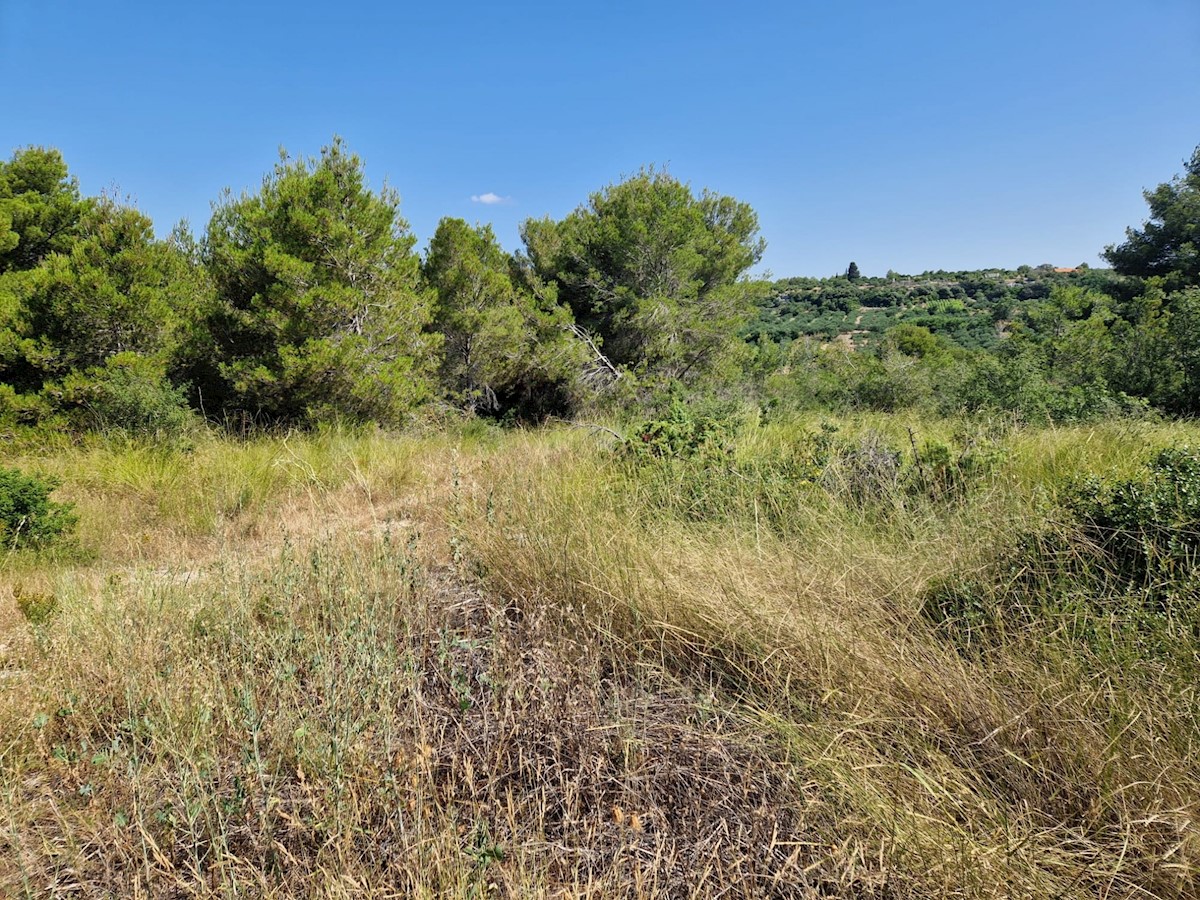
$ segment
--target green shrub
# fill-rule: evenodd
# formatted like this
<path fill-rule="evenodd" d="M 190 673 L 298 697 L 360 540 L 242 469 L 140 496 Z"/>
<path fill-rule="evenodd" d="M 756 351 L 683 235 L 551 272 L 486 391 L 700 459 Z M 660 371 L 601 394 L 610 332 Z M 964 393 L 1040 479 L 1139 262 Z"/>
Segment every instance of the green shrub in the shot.
<path fill-rule="evenodd" d="M 171 385 L 161 365 L 137 354 L 127 353 L 112 357 L 102 366 L 68 376 L 59 389 L 63 405 L 74 409 L 82 427 L 104 430 L 120 430 L 132 435 L 149 436 L 179 435 L 195 424 L 196 419 L 188 407 L 182 390 Z"/>
<path fill-rule="evenodd" d="M 17 583 L 13 589 L 14 598 L 20 611 L 27 621 L 34 625 L 41 625 L 46 623 L 58 609 L 57 597 L 53 593 L 30 592 Z"/>
<path fill-rule="evenodd" d="M 954 443 L 949 444 L 936 440 L 922 442 L 919 448 L 913 447 L 913 463 L 908 474 L 908 484 L 911 491 L 936 500 L 964 496 L 973 489 L 987 482 L 1005 455 L 1004 449 L 994 441 L 959 435 Z"/>
<path fill-rule="evenodd" d="M 1197 564 L 1200 559 L 1200 452 L 1187 447 L 1162 449 L 1150 462 L 1143 473 L 1135 477 L 1113 481 L 1091 476 L 1071 486 L 1064 498 L 1063 505 L 1078 525 L 1095 558 L 1095 571 L 1102 573 L 1109 584 L 1120 589 L 1144 591 L 1157 601 L 1197 580 Z"/>
<path fill-rule="evenodd" d="M 796 509 L 810 503 L 827 461 L 832 441 L 831 432 L 797 434 L 790 441 L 737 441 L 739 414 L 705 410 L 705 405 L 675 403 L 665 416 L 640 423 L 630 430 L 630 436 L 618 452 L 626 464 L 621 474 L 637 484 L 640 501 L 655 509 L 690 522 L 741 521 L 786 534 L 795 527 Z"/>
<path fill-rule="evenodd" d="M 26 394 L 18 392 L 9 384 L 0 384 L 0 426 L 6 429 L 33 426 L 48 421 L 52 415 L 52 408 L 45 398 L 35 394 Z"/>
<path fill-rule="evenodd" d="M 1200 452 L 1182 446 L 1160 451 L 1134 477 L 1110 478 L 1091 475 L 1065 485 L 1056 508 L 1046 508 L 1045 517 L 1006 547 L 998 548 L 986 569 L 951 574 L 930 587 L 924 599 L 924 614 L 961 644 L 977 644 L 985 636 L 995 637 L 1013 628 L 1056 634 L 1118 660 L 1168 660 L 1177 672 L 1192 672 L 1200 656 Z"/>
<path fill-rule="evenodd" d="M 631 436 L 625 443 L 626 452 L 635 459 L 690 459 L 698 457 L 722 457 L 728 455 L 733 432 L 732 420 L 694 411 L 680 401 L 674 401 L 665 416 L 637 423 L 631 430 Z"/>
<path fill-rule="evenodd" d="M 56 480 L 28 475 L 16 469 L 0 468 L 0 540 L 10 549 L 42 548 L 65 538 L 75 526 L 77 518 L 72 511 L 72 504 L 55 503 L 48 496 L 59 485 Z"/>

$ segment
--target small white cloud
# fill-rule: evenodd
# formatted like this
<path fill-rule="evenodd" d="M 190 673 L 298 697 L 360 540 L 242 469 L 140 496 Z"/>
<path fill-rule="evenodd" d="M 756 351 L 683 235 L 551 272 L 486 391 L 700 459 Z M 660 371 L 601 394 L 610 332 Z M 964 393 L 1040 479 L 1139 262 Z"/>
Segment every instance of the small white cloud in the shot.
<path fill-rule="evenodd" d="M 492 192 L 487 192 L 480 195 L 471 195 L 472 202 L 488 205 L 495 205 L 511 203 L 511 197 L 503 197 Z"/>

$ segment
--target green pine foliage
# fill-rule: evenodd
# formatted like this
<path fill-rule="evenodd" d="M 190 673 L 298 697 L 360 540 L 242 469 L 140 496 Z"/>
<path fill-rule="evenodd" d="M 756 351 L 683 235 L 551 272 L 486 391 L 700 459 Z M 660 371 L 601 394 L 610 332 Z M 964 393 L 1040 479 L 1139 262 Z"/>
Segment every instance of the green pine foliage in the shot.
<path fill-rule="evenodd" d="M 167 381 L 167 369 L 173 357 L 195 287 L 191 269 L 175 244 L 156 240 L 150 220 L 140 212 L 106 197 L 83 200 L 57 152 L 32 149 L 18 153 L 0 175 L 4 221 L 15 224 L 1 243 L 10 247 L 0 264 L 0 367 L 5 389 L 0 400 L 0 415 L 12 422 L 71 423 L 76 427 L 143 428 L 149 419 L 175 430 L 191 418 L 181 394 Z M 131 391 L 127 373 L 137 370 L 140 389 Z M 125 393 L 122 402 L 113 407 L 113 391 Z"/>
<path fill-rule="evenodd" d="M 633 177 L 593 194 L 588 202 L 561 221 L 526 220 L 521 232 L 536 273 L 558 287 L 560 300 L 568 306 L 579 326 L 595 337 L 607 359 L 652 381 L 694 383 L 713 374 L 736 343 L 737 334 L 751 316 L 755 291 L 741 278 L 761 257 L 766 243 L 758 235 L 758 218 L 749 205 L 707 190 L 697 196 L 689 186 L 664 172 L 646 168 Z"/>
<path fill-rule="evenodd" d="M 431 330 L 445 340 L 439 375 L 444 394 L 451 403 L 470 412 L 525 419 L 566 412 L 578 387 L 574 383 L 585 362 L 584 348 L 571 329 L 572 321 L 569 311 L 557 303 L 554 286 L 543 284 L 522 260 L 514 259 L 501 248 L 489 226 L 471 226 L 461 219 L 445 218 L 440 222 L 423 265 L 423 275 L 436 296 Z"/>
<path fill-rule="evenodd" d="M 69 374 L 57 386 L 62 406 L 70 411 L 70 422 L 79 430 L 97 430 L 105 432 L 123 432 L 129 435 L 164 440 L 183 438 L 197 425 L 197 418 L 187 404 L 184 388 L 172 384 L 162 363 L 146 356 L 131 352 L 112 355 L 101 365 Z"/>
<path fill-rule="evenodd" d="M 287 425 L 311 425 L 340 418 L 397 423 L 433 393 L 432 370 L 441 339 L 427 330 L 433 299 L 421 284 L 414 237 L 399 212 L 399 195 L 387 188 L 377 193 L 368 187 L 360 160 L 337 139 L 315 159 L 282 158 L 256 195 L 226 196 L 215 210 L 203 242 L 202 257 L 215 286 L 215 299 L 205 315 L 185 370 L 194 382 L 197 400 L 209 405 L 213 414 Z"/>
<path fill-rule="evenodd" d="M 0 274 L 31 270 L 50 254 L 68 252 L 72 244 L 81 218 L 91 203 L 80 196 L 78 183 L 70 174 L 61 154 L 57 150 L 32 146 L 16 151 L 9 161 L 0 163 Z"/>
<path fill-rule="evenodd" d="M 310 427 L 337 420 L 399 426 L 429 402 L 514 423 L 586 413 L 654 415 L 672 401 L 728 402 L 750 396 L 770 415 L 809 409 L 1007 416 L 1032 423 L 1200 413 L 1200 276 L 1194 271 L 1198 156 L 1182 176 L 1147 193 L 1151 220 L 1106 253 L 1115 270 L 1051 266 L 865 277 L 855 264 L 834 278 L 788 278 L 771 284 L 746 277 L 763 252 L 756 214 L 747 204 L 708 190 L 697 193 L 664 171 L 649 168 L 601 190 L 563 220 L 531 219 L 522 224 L 523 251 L 507 252 L 488 226 L 443 218 L 422 260 L 393 190 L 370 188 L 361 161 L 337 138 L 314 159 L 282 157 L 257 192 L 223 196 L 198 242 L 183 224 L 161 241 L 146 215 L 109 197 L 84 197 L 58 151 L 28 146 L 0 164 L 0 427 L 179 435 L 200 416 L 238 426 Z"/>
<path fill-rule="evenodd" d="M 1176 289 L 1200 286 L 1200 145 L 1186 162 L 1183 174 L 1144 194 L 1151 216 L 1141 229 L 1127 228 L 1125 243 L 1107 246 L 1103 254 L 1117 272 L 1138 278 L 1158 278 L 1167 288 Z"/>

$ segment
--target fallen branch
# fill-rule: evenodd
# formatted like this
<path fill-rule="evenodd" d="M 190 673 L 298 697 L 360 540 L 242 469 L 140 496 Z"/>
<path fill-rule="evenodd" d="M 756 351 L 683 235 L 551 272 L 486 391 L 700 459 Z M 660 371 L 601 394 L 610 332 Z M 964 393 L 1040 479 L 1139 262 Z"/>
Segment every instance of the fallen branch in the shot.
<path fill-rule="evenodd" d="M 626 438 L 614 430 L 605 426 L 591 423 L 578 422 L 557 417 L 548 417 L 548 421 L 556 421 L 577 428 L 583 428 L 595 431 L 604 432 L 612 436 L 622 443 L 626 443 Z"/>
<path fill-rule="evenodd" d="M 575 323 L 569 323 L 563 327 L 574 335 L 577 339 L 585 343 L 594 356 L 594 362 L 606 369 L 611 373 L 614 381 L 620 380 L 622 373 L 600 350 L 589 334 Z"/>

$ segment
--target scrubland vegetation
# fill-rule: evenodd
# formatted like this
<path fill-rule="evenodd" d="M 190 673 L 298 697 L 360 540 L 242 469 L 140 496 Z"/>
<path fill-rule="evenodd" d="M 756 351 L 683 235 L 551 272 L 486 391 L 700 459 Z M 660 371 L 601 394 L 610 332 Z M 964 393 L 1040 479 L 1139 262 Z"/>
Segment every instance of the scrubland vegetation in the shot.
<path fill-rule="evenodd" d="M 160 243 L 137 211 L 78 194 L 54 152 L 23 150 L 0 172 L 0 424 L 0 895 L 19 897 L 1193 897 L 1200 893 L 1200 576 L 1200 429 L 1185 416 L 1195 411 L 1195 215 L 1200 165 L 1150 195 L 1152 222 L 1108 251 L 1114 272 L 1013 272 L 958 311 L 993 324 L 976 346 L 930 320 L 918 276 L 893 303 L 928 323 L 900 322 L 857 349 L 762 327 L 784 304 L 876 289 L 853 266 L 844 280 L 766 285 L 742 277 L 763 252 L 750 207 L 649 170 L 600 192 L 567 219 L 526 222 L 524 252 L 506 255 L 487 230 L 447 219 L 420 258 L 390 196 L 365 189 L 360 164 L 337 143 L 315 161 L 282 160 L 259 194 L 223 200 L 201 241 L 181 229 Z"/>
<path fill-rule="evenodd" d="M 1127 423 L 1032 429 L 973 422 L 821 417 L 716 425 L 680 416 L 657 434 L 630 427 L 630 444 L 575 428 L 501 432 L 493 427 L 401 438 L 337 432 L 236 442 L 206 437 L 185 451 L 99 442 L 46 454 L 31 448 L 8 461 L 60 479 L 80 521 L 74 546 L 7 557 L 3 634 L 0 885 L 19 895 L 460 896 L 1193 896 L 1200 873 L 1195 690 L 1199 643 L 1193 559 L 1200 540 L 1186 504 L 1128 517 L 1106 532 L 1128 485 L 1161 485 L 1160 451 L 1200 439 L 1191 426 Z M 1197 456 L 1186 455 L 1168 480 L 1187 499 L 1200 485 Z"/>

